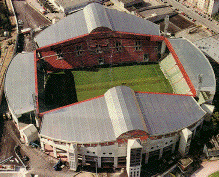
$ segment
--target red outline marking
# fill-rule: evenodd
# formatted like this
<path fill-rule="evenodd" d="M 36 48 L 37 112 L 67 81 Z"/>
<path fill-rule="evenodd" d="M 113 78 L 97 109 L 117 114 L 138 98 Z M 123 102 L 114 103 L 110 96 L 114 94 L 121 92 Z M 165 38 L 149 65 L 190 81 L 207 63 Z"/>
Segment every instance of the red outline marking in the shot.
<path fill-rule="evenodd" d="M 73 40 L 81 38 L 89 35 L 89 33 L 87 34 L 82 35 L 75 37 L 71 38 L 66 40 L 60 41 L 56 43 L 51 44 L 38 48 L 37 51 L 42 51 L 40 50 L 46 49 L 52 46 L 60 45 L 67 42 L 73 41 Z"/>
<path fill-rule="evenodd" d="M 39 114 L 39 108 L 38 93 L 38 86 L 37 71 L 37 62 L 36 53 L 36 49 L 34 52 L 34 63 L 35 77 L 35 97 L 36 101 L 35 99 L 36 103 L 36 114 Z"/>
<path fill-rule="evenodd" d="M 136 93 L 141 93 L 154 94 L 168 95 L 184 96 L 192 96 L 194 95 L 184 94 L 180 94 L 170 93 L 166 93 L 152 92 L 145 92 L 137 91 L 133 91 Z"/>
<path fill-rule="evenodd" d="M 110 33 L 121 34 L 128 35 L 141 36 L 150 37 L 151 41 L 165 41 L 166 44 L 170 52 L 173 56 L 180 70 L 190 89 L 192 93 L 192 95 L 186 94 L 182 94 L 166 93 L 148 92 L 142 92 L 138 91 L 135 93 L 140 93 L 157 94 L 170 95 L 189 96 L 196 96 L 196 91 L 190 79 L 185 70 L 178 57 L 171 44 L 167 38 L 163 36 L 154 35 L 142 34 L 125 32 L 115 31 L 110 31 Z M 90 33 L 82 35 L 72 38 L 55 43 L 39 48 L 34 52 L 35 60 L 35 85 L 37 100 L 36 99 L 37 107 L 37 111 L 39 111 L 38 94 L 37 74 L 36 63 L 37 59 L 36 55 L 36 51 L 42 51 L 43 49 L 47 49 L 52 46 L 55 46 L 60 45 L 67 42 L 70 42 L 76 39 L 82 38 L 86 36 L 92 35 L 101 34 L 104 32 L 93 32 L 95 33 Z M 103 95 L 99 95 L 101 96 L 91 98 L 86 100 L 85 100 L 75 103 L 61 107 L 51 110 L 44 112 L 39 114 L 39 116 L 42 116 L 47 113 L 51 112 L 68 107 L 77 104 L 91 100 L 101 97 L 105 96 Z M 105 33 L 109 33 L 108 31 Z"/>
<path fill-rule="evenodd" d="M 166 37 L 164 40 L 169 50 L 173 56 L 173 57 L 175 60 L 178 66 L 181 71 L 181 72 L 183 75 L 183 76 L 187 83 L 194 97 L 196 96 L 196 91 L 193 84 L 192 83 L 184 68 L 179 59 L 170 42 Z"/>
<path fill-rule="evenodd" d="M 37 51 L 42 51 L 40 50 L 46 49 L 52 46 L 60 45 L 67 42 L 70 42 L 76 39 L 82 38 L 86 36 L 100 34 L 101 34 L 104 32 L 96 32 L 92 33 L 89 33 L 75 37 L 61 41 L 60 41 L 56 43 L 51 44 L 38 48 Z M 156 35 L 141 34 L 137 33 L 124 32 L 116 31 L 108 31 L 104 33 L 113 33 L 124 34 L 125 34 L 141 36 L 151 37 L 151 39 L 154 39 L 150 41 L 161 41 L 165 40 L 165 37 Z"/>
<path fill-rule="evenodd" d="M 68 105 L 54 109 L 40 113 L 39 116 L 43 116 L 43 115 L 51 112 L 56 111 L 60 109 L 61 109 L 75 105 L 85 102 L 95 99 L 99 98 L 104 96 L 105 95 L 102 95 L 88 99 L 78 102 Z"/>

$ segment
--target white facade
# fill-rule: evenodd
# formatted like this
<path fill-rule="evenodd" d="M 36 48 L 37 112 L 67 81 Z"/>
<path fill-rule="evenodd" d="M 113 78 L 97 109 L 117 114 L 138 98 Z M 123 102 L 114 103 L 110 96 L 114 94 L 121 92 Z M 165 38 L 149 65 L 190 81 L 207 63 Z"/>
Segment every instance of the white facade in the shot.
<path fill-rule="evenodd" d="M 188 153 L 193 132 L 194 134 L 197 127 L 201 125 L 204 119 L 202 119 L 194 125 L 191 129 L 186 128 L 178 132 L 173 133 L 173 134 L 150 137 L 144 140 L 136 139 L 127 139 L 127 143 L 116 143 L 118 142 L 101 143 L 79 144 L 75 142 L 68 142 L 53 140 L 47 138 L 42 136 L 40 137 L 41 145 L 41 149 L 47 153 L 48 144 L 53 151 L 53 157 L 59 158 L 61 153 L 63 157 L 64 156 L 68 156 L 66 160 L 70 163 L 70 169 L 75 171 L 79 165 L 85 166 L 87 162 L 88 163 L 93 163 L 98 168 L 103 168 L 107 166 L 111 166 L 113 168 L 122 168 L 126 166 L 127 173 L 130 177 L 134 175 L 134 177 L 138 174 L 140 175 L 141 165 L 131 166 L 131 154 L 132 149 L 141 149 L 140 157 L 141 161 L 146 163 L 150 163 L 150 158 L 156 156 L 158 161 L 165 153 L 172 153 L 178 151 L 184 156 Z M 145 159 L 142 159 L 142 154 L 145 154 Z M 178 149 L 176 149 L 177 142 L 179 145 Z M 138 146 L 137 148 L 136 143 Z"/>
<path fill-rule="evenodd" d="M 39 139 L 38 135 L 38 131 L 34 125 L 32 124 L 30 124 L 28 125 L 22 129 L 20 131 L 21 138 L 26 145 L 29 145 L 30 143 L 35 141 Z"/>
<path fill-rule="evenodd" d="M 128 140 L 127 151 L 127 156 L 126 165 L 126 169 L 128 176 L 129 177 L 140 177 L 141 167 L 142 151 L 142 147 L 140 143 L 140 140 L 136 139 L 130 139 Z"/>
<path fill-rule="evenodd" d="M 188 0 L 188 2 L 192 4 L 196 7 L 209 15 L 212 15 L 218 12 L 219 8 L 219 0 Z"/>
<path fill-rule="evenodd" d="M 180 134 L 180 138 L 179 151 L 183 157 L 184 156 L 187 155 L 189 151 L 191 141 L 192 137 L 192 133 L 189 129 L 185 128 L 185 130 L 184 128 Z"/>

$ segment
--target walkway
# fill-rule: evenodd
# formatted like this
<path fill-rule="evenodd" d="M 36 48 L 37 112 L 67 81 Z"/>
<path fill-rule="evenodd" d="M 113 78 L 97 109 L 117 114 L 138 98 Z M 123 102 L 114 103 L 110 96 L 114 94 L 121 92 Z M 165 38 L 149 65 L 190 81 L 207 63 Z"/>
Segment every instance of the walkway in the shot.
<path fill-rule="evenodd" d="M 211 174 L 217 171 L 219 171 L 219 160 L 215 160 L 217 161 L 210 161 L 202 162 L 201 166 L 202 166 L 201 168 L 194 173 L 193 174 L 191 177 L 207 177 Z"/>

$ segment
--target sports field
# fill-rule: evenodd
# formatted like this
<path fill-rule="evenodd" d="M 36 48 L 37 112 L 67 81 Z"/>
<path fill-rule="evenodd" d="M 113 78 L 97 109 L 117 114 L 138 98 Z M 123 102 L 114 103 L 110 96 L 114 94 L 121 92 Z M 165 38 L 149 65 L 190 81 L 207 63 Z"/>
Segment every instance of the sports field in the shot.
<path fill-rule="evenodd" d="M 149 65 L 143 65 L 125 66 L 105 68 L 100 68 L 95 71 L 72 71 L 74 78 L 78 101 L 80 101 L 98 96 L 102 95 L 109 89 L 115 86 L 125 85 L 131 88 L 135 91 L 150 92 L 169 93 L 173 93 L 171 86 L 168 81 L 163 74 L 158 64 L 153 64 Z"/>

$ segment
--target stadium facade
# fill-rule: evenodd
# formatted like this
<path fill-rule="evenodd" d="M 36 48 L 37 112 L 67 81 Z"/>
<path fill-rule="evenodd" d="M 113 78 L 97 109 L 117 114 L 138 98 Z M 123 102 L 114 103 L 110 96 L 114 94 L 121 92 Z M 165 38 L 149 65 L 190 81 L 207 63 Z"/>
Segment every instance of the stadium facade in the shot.
<path fill-rule="evenodd" d="M 129 176 L 140 176 L 141 163 L 149 163 L 153 159 L 159 159 L 163 156 L 178 151 L 184 156 L 188 153 L 191 141 L 197 130 L 201 129 L 204 119 L 213 112 L 212 101 L 215 93 L 216 85 L 213 69 L 205 56 L 197 47 L 187 40 L 182 38 L 167 38 L 160 35 L 159 26 L 149 21 L 129 14 L 106 8 L 98 4 L 93 3 L 88 5 L 82 10 L 72 14 L 41 32 L 35 39 L 38 49 L 32 53 L 21 53 L 15 56 L 8 69 L 5 81 L 5 93 L 11 115 L 20 130 L 23 126 L 22 121 L 27 119 L 38 127 L 41 149 L 52 156 L 68 161 L 71 169 L 76 170 L 78 166 L 92 165 L 101 168 L 118 168 L 125 167 Z M 172 87 L 174 93 L 158 93 L 134 90 L 123 84 L 110 88 L 103 94 L 96 97 L 81 101 L 54 109 L 50 109 L 45 106 L 45 86 L 49 74 L 64 71 L 80 70 L 93 68 L 117 66 L 124 64 L 146 64 L 154 62 L 159 64 L 160 68 Z"/>

